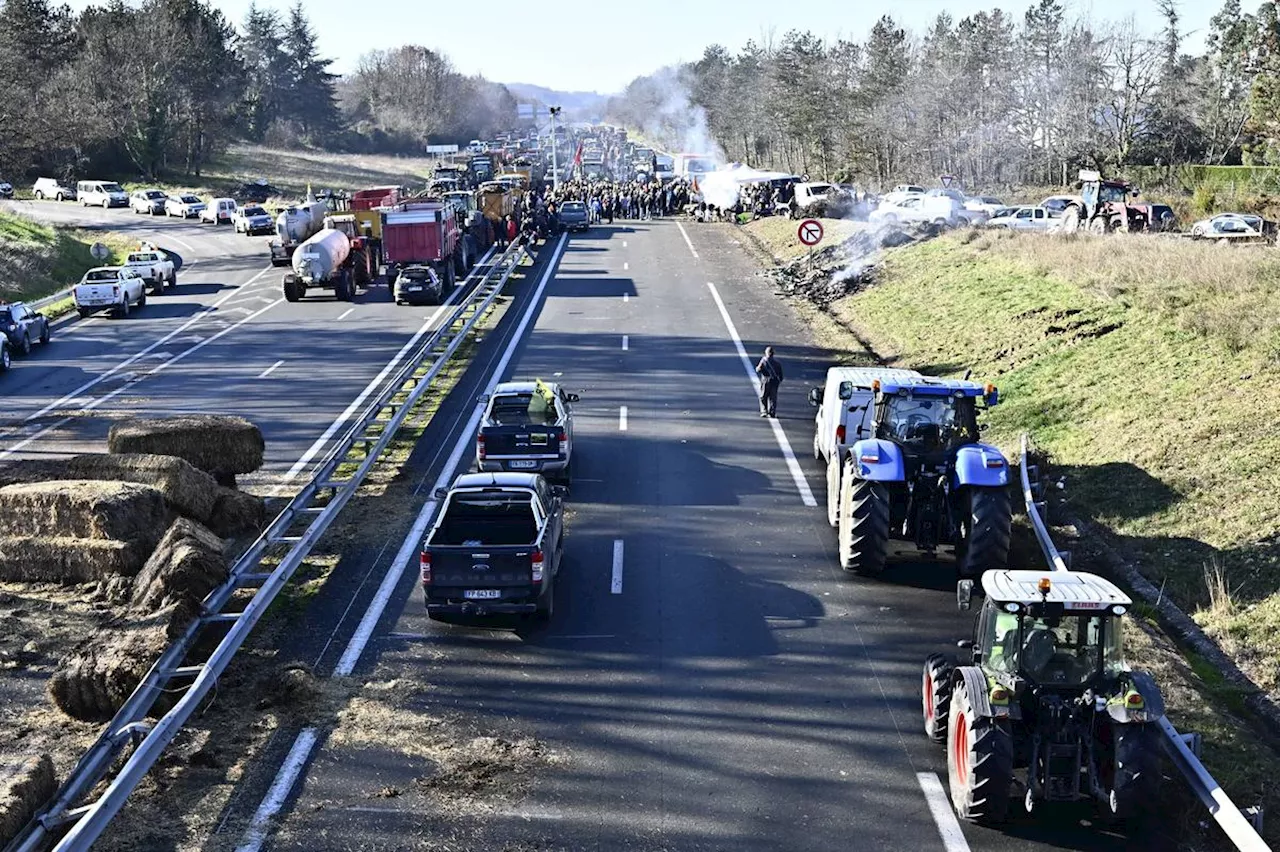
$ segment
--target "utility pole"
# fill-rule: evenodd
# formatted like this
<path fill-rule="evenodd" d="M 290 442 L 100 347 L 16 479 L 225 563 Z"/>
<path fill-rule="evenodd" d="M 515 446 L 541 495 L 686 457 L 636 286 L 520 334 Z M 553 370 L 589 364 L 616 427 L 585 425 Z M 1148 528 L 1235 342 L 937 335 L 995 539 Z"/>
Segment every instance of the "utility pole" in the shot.
<path fill-rule="evenodd" d="M 559 142 L 556 130 L 556 118 L 560 113 L 563 107 L 557 106 L 553 106 L 548 109 L 551 117 L 551 126 L 553 170 L 553 189 L 558 191 L 559 183 L 558 158 L 558 146 Z"/>

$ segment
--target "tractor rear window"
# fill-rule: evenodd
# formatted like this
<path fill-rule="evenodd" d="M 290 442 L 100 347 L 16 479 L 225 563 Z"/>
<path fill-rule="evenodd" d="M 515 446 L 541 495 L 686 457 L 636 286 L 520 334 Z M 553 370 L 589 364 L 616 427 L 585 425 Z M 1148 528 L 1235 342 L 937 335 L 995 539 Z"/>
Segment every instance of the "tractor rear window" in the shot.
<path fill-rule="evenodd" d="M 973 397 L 929 396 L 890 396 L 882 422 L 884 429 L 892 439 L 908 445 L 915 445 L 923 449 L 938 449 L 977 441 L 976 411 Z"/>

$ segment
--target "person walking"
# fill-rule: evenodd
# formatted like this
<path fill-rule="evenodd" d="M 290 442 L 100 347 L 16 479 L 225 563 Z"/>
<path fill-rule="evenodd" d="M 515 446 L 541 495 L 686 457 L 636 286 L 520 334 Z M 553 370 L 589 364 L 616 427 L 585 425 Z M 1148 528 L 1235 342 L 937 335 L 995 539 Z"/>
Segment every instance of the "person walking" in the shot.
<path fill-rule="evenodd" d="M 784 377 L 782 365 L 775 356 L 774 347 L 766 346 L 763 356 L 755 368 L 755 373 L 761 377 L 760 402 L 760 417 L 776 418 L 776 406 L 779 387 Z"/>

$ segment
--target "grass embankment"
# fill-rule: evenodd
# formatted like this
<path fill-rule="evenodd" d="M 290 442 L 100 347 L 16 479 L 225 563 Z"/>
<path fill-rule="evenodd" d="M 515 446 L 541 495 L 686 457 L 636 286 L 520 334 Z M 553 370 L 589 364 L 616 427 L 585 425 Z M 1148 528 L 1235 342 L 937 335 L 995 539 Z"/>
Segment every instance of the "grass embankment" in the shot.
<path fill-rule="evenodd" d="M 889 253 L 879 268 L 879 285 L 840 300 L 817 325 L 833 349 L 854 349 L 852 330 L 891 363 L 941 375 L 973 374 L 997 382 L 1005 402 L 988 415 L 989 438 L 1012 453 L 1025 430 L 1051 455 L 1053 474 L 1064 476 L 1070 511 L 1100 523 L 1151 580 L 1188 611 L 1258 684 L 1275 695 L 1280 689 L 1280 478 L 1280 258 L 1273 250 L 1140 237 L 1095 238 L 964 231 Z M 1159 667 L 1179 682 L 1171 706 L 1177 724 L 1206 732 L 1206 759 L 1246 805 L 1270 794 L 1265 776 L 1276 760 L 1246 730 L 1223 721 L 1220 713 L 1237 705 L 1218 672 L 1166 655 Z M 1142 665 L 1150 658 L 1151 640 L 1142 636 L 1135 646 Z"/>
<path fill-rule="evenodd" d="M 89 232 L 46 225 L 14 213 L 0 212 L 0 300 L 13 301 L 34 300 L 61 290 L 77 282 L 86 270 L 100 264 L 90 256 L 90 246 L 95 242 L 103 242 L 114 254 L 106 263 L 119 263 L 135 243 L 118 234 Z"/>

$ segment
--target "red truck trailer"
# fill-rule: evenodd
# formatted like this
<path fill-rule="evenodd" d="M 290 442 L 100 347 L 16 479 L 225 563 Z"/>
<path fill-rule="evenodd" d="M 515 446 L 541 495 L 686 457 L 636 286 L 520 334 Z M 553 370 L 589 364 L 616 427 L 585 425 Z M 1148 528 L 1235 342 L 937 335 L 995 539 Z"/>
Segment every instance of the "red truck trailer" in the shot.
<path fill-rule="evenodd" d="M 460 270 L 465 271 L 461 231 L 456 218 L 456 210 L 454 204 L 444 201 L 417 201 L 402 203 L 381 213 L 383 261 L 381 272 L 388 282 L 393 282 L 401 269 L 410 266 L 430 266 L 441 280 L 445 294 L 451 291 Z"/>

